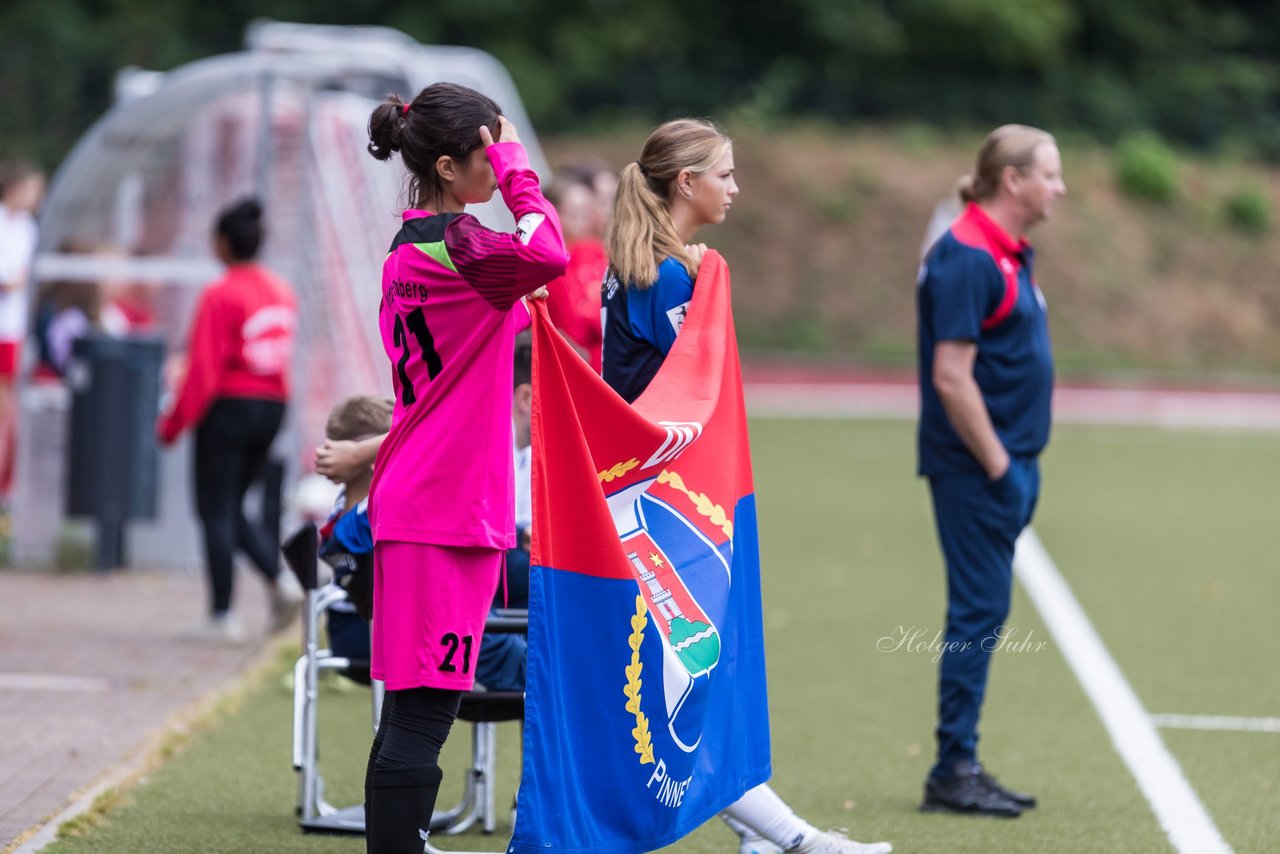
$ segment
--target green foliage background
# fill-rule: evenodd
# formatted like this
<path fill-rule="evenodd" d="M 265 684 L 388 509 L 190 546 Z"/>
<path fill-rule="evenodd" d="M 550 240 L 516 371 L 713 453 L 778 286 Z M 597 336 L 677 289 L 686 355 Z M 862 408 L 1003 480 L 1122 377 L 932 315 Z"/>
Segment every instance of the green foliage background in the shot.
<path fill-rule="evenodd" d="M 422 42 L 467 44 L 489 49 L 512 70 L 538 128 L 552 132 L 683 113 L 724 115 L 738 110 L 763 121 L 808 114 L 843 120 L 893 117 L 972 126 L 1012 120 L 1088 131 L 1108 140 L 1144 127 L 1185 145 L 1208 148 L 1230 143 L 1280 160 L 1280 79 L 1274 46 L 1280 33 L 1280 7 L 1267 2 L 1188 0 L 816 0 L 707 0 L 697 3 L 656 0 L 490 0 L 429 4 L 404 0 L 230 0 L 215 5 L 194 0 L 9 0 L 0 7 L 0 148 L 54 165 L 84 128 L 109 105 L 113 74 L 124 65 L 163 69 L 241 46 L 245 24 L 256 17 L 319 23 L 384 25 L 399 28 Z"/>

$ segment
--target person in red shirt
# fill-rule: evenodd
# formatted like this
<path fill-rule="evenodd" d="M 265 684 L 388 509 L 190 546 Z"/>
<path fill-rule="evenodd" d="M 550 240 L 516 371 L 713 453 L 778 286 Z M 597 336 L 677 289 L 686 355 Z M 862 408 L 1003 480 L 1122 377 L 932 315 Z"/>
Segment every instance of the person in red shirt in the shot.
<path fill-rule="evenodd" d="M 254 260 L 263 241 L 262 207 L 250 198 L 225 209 L 216 221 L 214 251 L 227 267 L 225 276 L 207 287 L 200 297 L 190 334 L 185 375 L 171 408 L 158 420 L 157 435 L 162 444 L 171 445 L 184 430 L 195 427 L 194 476 L 197 510 L 202 525 L 211 598 L 210 619 L 188 633 L 194 638 L 235 642 L 243 639 L 243 631 L 232 615 L 233 557 L 237 547 L 248 555 L 271 587 L 274 628 L 281 628 L 294 614 L 302 595 L 295 578 L 280 570 L 276 538 L 263 523 L 246 518 L 242 505 L 247 490 L 259 476 L 284 416 L 297 320 L 296 296 L 289 285 Z"/>
<path fill-rule="evenodd" d="M 553 186 L 548 196 L 559 214 L 569 258 L 565 273 L 548 285 L 547 307 L 552 322 L 566 337 L 580 348 L 591 367 L 599 374 L 601 367 L 602 331 L 601 322 L 601 292 L 605 269 L 608 265 L 603 240 L 604 223 L 598 198 L 589 181 L 591 175 L 570 170 L 569 176 Z"/>

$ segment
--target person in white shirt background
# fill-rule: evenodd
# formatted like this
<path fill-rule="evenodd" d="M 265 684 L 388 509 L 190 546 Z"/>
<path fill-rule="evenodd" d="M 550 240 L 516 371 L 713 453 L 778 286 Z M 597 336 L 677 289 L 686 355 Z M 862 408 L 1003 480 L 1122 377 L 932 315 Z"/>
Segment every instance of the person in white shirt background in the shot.
<path fill-rule="evenodd" d="M 33 164 L 21 161 L 0 162 L 0 492 L 7 495 L 12 476 L 12 463 L 14 455 L 15 390 L 17 376 L 21 361 L 21 344 L 27 333 L 27 290 L 37 239 L 37 226 L 35 217 L 44 193 L 45 181 L 43 172 Z"/>

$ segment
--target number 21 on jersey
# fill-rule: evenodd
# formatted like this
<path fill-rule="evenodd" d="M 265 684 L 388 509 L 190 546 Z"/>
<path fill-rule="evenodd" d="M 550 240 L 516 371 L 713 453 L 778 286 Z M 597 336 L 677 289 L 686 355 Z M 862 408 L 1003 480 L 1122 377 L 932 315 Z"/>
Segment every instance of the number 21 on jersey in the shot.
<path fill-rule="evenodd" d="M 434 338 L 427 324 L 423 309 L 420 305 L 403 317 L 399 314 L 394 315 L 393 338 L 393 345 L 400 350 L 400 356 L 396 364 L 396 369 L 400 384 L 402 404 L 407 407 L 416 401 L 416 395 L 413 383 L 409 375 L 409 367 L 412 356 L 412 343 L 416 343 L 419 357 L 426 366 L 429 379 L 435 379 L 443 367 L 441 358 L 435 348 Z"/>

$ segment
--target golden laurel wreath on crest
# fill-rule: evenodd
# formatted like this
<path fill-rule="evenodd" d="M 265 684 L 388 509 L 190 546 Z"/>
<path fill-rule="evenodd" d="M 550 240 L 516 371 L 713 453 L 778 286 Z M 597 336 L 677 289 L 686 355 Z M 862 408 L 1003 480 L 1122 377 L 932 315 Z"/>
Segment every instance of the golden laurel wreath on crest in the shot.
<path fill-rule="evenodd" d="M 631 732 L 635 741 L 634 751 L 640 756 L 639 761 L 641 765 L 654 763 L 654 751 L 649 730 L 648 719 L 641 709 L 641 691 L 642 681 L 640 677 L 643 666 L 640 661 L 639 652 L 644 636 L 644 629 L 647 623 L 647 610 L 642 596 L 636 595 L 636 612 L 630 619 L 632 630 L 628 643 L 632 651 L 631 662 L 626 668 L 627 683 L 622 691 L 628 699 L 625 708 L 634 715 L 636 725 Z"/>
<path fill-rule="evenodd" d="M 686 495 L 693 503 L 699 513 L 721 528 L 731 540 L 733 536 L 733 522 L 729 520 L 723 507 L 715 503 L 704 493 L 694 492 L 687 488 L 680 475 L 673 471 L 665 470 L 658 476 L 657 483 L 662 484 L 668 484 L 674 489 Z"/>
<path fill-rule="evenodd" d="M 648 720 L 641 708 L 642 666 L 639 653 L 644 637 L 644 630 L 648 622 L 647 611 L 643 596 L 636 595 L 636 613 L 630 617 L 632 632 L 628 639 L 628 645 L 632 651 L 630 663 L 625 669 L 627 681 L 622 691 L 627 698 L 626 709 L 635 717 L 636 725 L 632 730 L 635 752 L 640 756 L 639 764 L 653 764 L 655 760 Z M 667 484 L 690 499 L 699 513 L 721 528 L 731 540 L 733 535 L 733 525 L 722 506 L 711 500 L 706 494 L 690 491 L 678 473 L 665 470 L 657 478 L 658 484 Z M 634 457 L 598 474 L 600 482 L 608 482 L 621 477 L 639 465 Z"/>
<path fill-rule="evenodd" d="M 600 482 L 607 483 L 622 477 L 628 472 L 637 467 L 639 463 L 637 459 L 633 458 L 627 461 L 618 463 L 610 468 L 598 473 L 598 478 Z"/>

